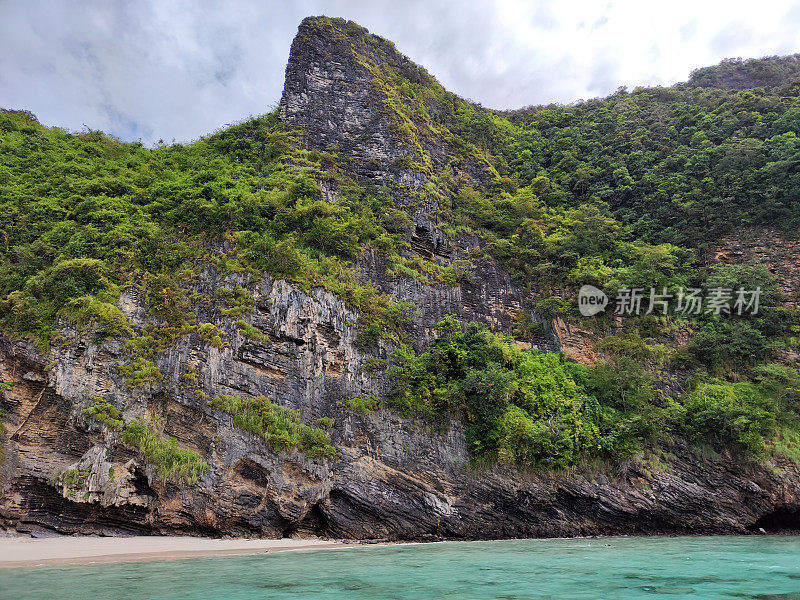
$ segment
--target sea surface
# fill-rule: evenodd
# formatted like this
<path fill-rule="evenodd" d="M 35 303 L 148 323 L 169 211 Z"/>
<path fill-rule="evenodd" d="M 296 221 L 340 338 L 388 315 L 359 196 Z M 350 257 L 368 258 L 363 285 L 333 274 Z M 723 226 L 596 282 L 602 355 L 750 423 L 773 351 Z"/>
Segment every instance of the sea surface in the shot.
<path fill-rule="evenodd" d="M 744 536 L 738 537 L 613 538 L 461 542 L 285 552 L 269 554 L 62 567 L 43 567 L 0 570 L 0 596 L 3 600 L 46 599 L 126 600 L 131 599 L 209 600 L 334 598 L 339 599 L 620 599 L 659 598 L 800 600 L 800 536 Z"/>

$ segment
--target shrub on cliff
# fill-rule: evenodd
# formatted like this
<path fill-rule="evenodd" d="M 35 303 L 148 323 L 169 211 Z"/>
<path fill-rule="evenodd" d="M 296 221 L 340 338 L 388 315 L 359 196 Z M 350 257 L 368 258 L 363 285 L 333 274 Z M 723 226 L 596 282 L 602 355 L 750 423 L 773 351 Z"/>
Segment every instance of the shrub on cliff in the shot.
<path fill-rule="evenodd" d="M 320 428 L 312 427 L 301 423 L 299 411 L 281 406 L 264 397 L 245 398 L 229 395 L 223 395 L 210 400 L 207 404 L 233 415 L 233 424 L 237 427 L 263 437 L 275 451 L 287 451 L 297 447 L 312 458 L 329 458 L 335 456 L 335 449 L 331 443 L 330 436 Z"/>
<path fill-rule="evenodd" d="M 122 431 L 121 437 L 124 443 L 134 446 L 141 450 L 146 461 L 155 467 L 157 473 L 162 479 L 178 483 L 195 483 L 199 475 L 210 468 L 198 453 L 178 446 L 175 437 L 162 438 L 142 420 L 136 420 L 126 425 Z"/>
<path fill-rule="evenodd" d="M 758 456 L 764 452 L 766 442 L 772 442 L 777 434 L 779 407 L 774 395 L 762 387 L 748 382 L 730 383 L 718 381 L 700 384 L 683 399 L 683 426 L 691 439 L 710 444 L 718 450 L 730 448 Z"/>
<path fill-rule="evenodd" d="M 462 328 L 456 319 L 448 317 L 436 325 L 440 335 L 427 351 L 417 357 L 407 345 L 394 352 L 390 372 L 393 383 L 391 404 L 405 414 L 420 413 L 434 417 L 453 411 L 463 414 L 470 448 L 474 456 L 495 456 L 505 462 L 554 468 L 568 467 L 587 457 L 622 457 L 637 452 L 647 432 L 636 419 L 638 406 L 619 407 L 598 401 L 590 390 L 585 367 L 565 360 L 562 354 L 520 350 L 507 336 L 491 333 L 483 324 L 471 323 Z"/>
<path fill-rule="evenodd" d="M 109 402 L 99 397 L 97 397 L 92 405 L 84 409 L 83 413 L 86 418 L 95 420 L 105 425 L 112 430 L 116 430 L 122 428 L 123 424 L 121 413 L 118 408 Z"/>

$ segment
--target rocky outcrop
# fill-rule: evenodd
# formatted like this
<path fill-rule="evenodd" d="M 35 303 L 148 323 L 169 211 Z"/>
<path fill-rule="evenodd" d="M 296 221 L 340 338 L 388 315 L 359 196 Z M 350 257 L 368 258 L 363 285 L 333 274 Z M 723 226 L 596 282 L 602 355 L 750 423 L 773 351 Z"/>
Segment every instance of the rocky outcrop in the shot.
<path fill-rule="evenodd" d="M 260 335 L 247 338 L 218 309 L 198 310 L 198 319 L 211 320 L 229 337 L 221 349 L 204 343 L 196 333 L 182 337 L 155 358 L 163 379 L 134 388 L 127 384 L 117 365 L 131 360 L 121 339 L 92 343 L 91 334 L 64 327 L 62 343 L 44 355 L 26 343 L 4 340 L 0 346 L 0 379 L 14 383 L 3 398 L 7 434 L 0 513 L 6 525 L 22 530 L 48 526 L 65 532 L 174 531 L 279 536 L 290 532 L 356 531 L 355 523 L 332 524 L 329 509 L 331 496 L 344 500 L 352 495 L 354 482 L 366 479 L 368 472 L 412 485 L 434 506 L 441 504 L 436 481 L 460 472 L 468 458 L 460 426 L 454 422 L 445 432 L 430 434 L 423 424 L 382 411 L 365 415 L 343 405 L 350 398 L 385 394 L 385 377 L 364 367 L 371 358 L 385 360 L 391 347 L 381 340 L 365 352 L 358 348 L 357 316 L 341 299 L 319 288 L 306 294 L 291 283 L 266 276 L 253 288 L 254 310 L 246 318 Z M 332 439 L 339 451 L 336 460 L 311 460 L 300 452 L 276 453 L 260 438 L 235 427 L 230 416 L 208 406 L 206 399 L 225 394 L 270 397 L 282 405 L 299 409 L 304 422 L 314 424 L 320 417 L 333 417 Z M 118 434 L 84 416 L 83 411 L 99 396 L 120 408 L 126 423 L 138 417 L 161 424 L 161 433 L 200 453 L 212 467 L 195 486 L 179 486 L 162 481 L 137 450 L 121 442 Z M 487 271 L 495 277 L 467 289 L 407 284 L 400 295 L 415 301 L 418 311 L 411 326 L 418 330 L 421 344 L 430 335 L 429 324 L 451 312 L 485 318 L 500 325 L 510 320 L 524 298 L 500 271 Z M 149 321 L 143 295 L 136 287 L 123 291 L 118 304 L 138 327 Z M 244 282 L 239 275 L 221 277 L 210 267 L 204 271 L 195 293 L 208 298 L 220 287 L 231 289 Z M 427 484 L 411 483 L 421 476 Z"/>
<path fill-rule="evenodd" d="M 346 156 L 349 171 L 379 185 L 394 184 L 417 191 L 428 182 L 431 169 L 439 170 L 453 160 L 453 151 L 448 140 L 427 121 L 404 106 L 394 89 L 400 80 L 422 86 L 441 87 L 425 70 L 397 51 L 391 42 L 374 35 L 352 22 L 312 17 L 303 21 L 292 45 L 279 110 L 280 120 L 300 128 L 304 145 L 309 148 L 331 151 Z M 456 171 L 468 173 L 478 181 L 485 179 L 488 165 L 474 157 L 457 163 Z M 437 107 L 430 101 L 425 109 L 436 113 Z"/>
<path fill-rule="evenodd" d="M 349 37 L 325 20 L 305 19 L 292 45 L 286 73 L 284 92 L 280 102 L 279 114 L 282 121 L 302 127 L 304 143 L 307 147 L 342 152 L 351 159 L 358 174 L 382 183 L 390 179 L 402 185 L 422 185 L 422 174 L 401 167 L 403 160 L 413 160 L 415 151 L 391 131 L 391 123 L 383 102 L 386 98 L 373 84 L 374 75 L 369 68 L 378 69 L 375 59 L 379 52 L 395 63 L 402 59 L 386 41 L 370 35 L 356 26 Z"/>
<path fill-rule="evenodd" d="M 46 356 L 24 342 L 0 342 L 0 377 L 15 384 L 3 396 L 5 430 L 0 515 L 3 525 L 24 532 L 47 528 L 66 533 L 186 533 L 263 536 L 311 535 L 374 539 L 433 539 L 645 533 L 743 533 L 754 530 L 796 528 L 799 504 L 800 472 L 788 461 L 771 468 L 726 456 L 700 457 L 677 442 L 659 462 L 632 461 L 612 468 L 564 473 L 521 472 L 500 468 L 476 470 L 470 466 L 463 432 L 457 420 L 434 427 L 381 409 L 367 414 L 345 406 L 346 398 L 383 392 L 384 378 L 363 368 L 369 357 L 385 356 L 385 347 L 362 353 L 355 344 L 354 316 L 339 299 L 322 290 L 306 294 L 288 283 L 265 277 L 257 288 L 256 307 L 249 319 L 265 336 L 258 340 L 246 338 L 221 317 L 216 324 L 231 334 L 225 348 L 207 346 L 193 333 L 156 358 L 164 380 L 137 388 L 127 386 L 116 365 L 125 348 L 117 339 L 95 344 L 74 331 L 63 331 L 70 340 Z M 310 459 L 299 451 L 275 452 L 262 438 L 234 427 L 231 416 L 209 406 L 204 397 L 233 393 L 247 396 L 266 395 L 300 410 L 304 422 L 312 423 L 324 416 L 335 420 L 330 432 L 337 451 L 335 459 Z M 162 480 L 137 449 L 124 444 L 116 433 L 84 416 L 82 411 L 98 394 L 117 405 L 126 421 L 143 415 L 184 447 L 199 452 L 211 467 L 193 484 L 177 484 Z M 120 303 L 134 314 L 141 310 L 139 295 L 128 292 Z M 206 285 L 235 285 L 235 275 L 221 280 L 207 279 Z"/>
<path fill-rule="evenodd" d="M 222 331 L 219 343 L 206 342 L 196 331 L 182 335 L 152 357 L 162 376 L 133 387 L 118 367 L 133 360 L 123 338 L 95 339 L 93 333 L 64 324 L 47 353 L 28 343 L 0 338 L 0 380 L 14 384 L 2 390 L 4 462 L 0 468 L 0 525 L 25 533 L 45 529 L 68 533 L 175 533 L 263 536 L 316 535 L 349 538 L 423 540 L 640 533 L 727 533 L 800 528 L 800 473 L 793 462 L 764 466 L 727 455 L 699 456 L 677 441 L 659 457 L 562 473 L 524 472 L 498 467 L 478 470 L 470 464 L 464 432 L 456 415 L 441 424 L 403 418 L 385 408 L 362 411 L 347 406 L 350 398 L 384 397 L 389 383 L 381 370 L 393 347 L 384 339 L 365 345 L 359 338 L 357 313 L 324 288 L 305 289 L 267 275 L 249 282 L 244 274 L 223 275 L 206 265 L 193 285 L 195 318 Z M 454 286 L 387 275 L 382 256 L 368 252 L 355 263 L 357 273 L 394 299 L 406 301 L 416 309 L 407 333 L 419 350 L 431 342 L 431 325 L 449 313 L 508 331 L 521 310 L 542 323 L 539 336 L 528 343 L 544 351 L 561 349 L 560 334 L 572 351 L 591 359 L 592 347 L 579 330 L 544 321 L 533 312 L 533 297 L 489 258 L 465 259 L 480 241 L 470 238 L 450 240 L 436 227 L 435 200 L 424 196 L 428 173 L 408 164 L 424 158 L 438 169 L 448 163 L 448 142 L 419 127 L 412 143 L 400 134 L 378 77 L 384 64 L 407 79 L 430 83 L 428 76 L 386 42 L 349 23 L 312 19 L 304 21 L 292 48 L 279 116 L 301 130 L 305 146 L 325 150 L 332 144 L 348 161 L 353 177 L 405 187 L 422 198 L 415 206 L 397 202 L 409 211 L 414 225 L 406 238 L 415 254 L 446 265 L 464 262 L 462 275 Z M 303 422 L 312 426 L 324 417 L 334 421 L 328 430 L 337 452 L 333 458 L 310 458 L 299 450 L 275 451 L 263 438 L 237 427 L 229 414 L 209 405 L 208 399 L 223 395 L 266 396 L 283 406 L 297 409 Z M 118 409 L 125 423 L 141 418 L 184 448 L 199 453 L 209 466 L 194 483 L 166 481 L 138 449 L 125 442 L 117 431 L 84 415 L 98 396 Z M 136 328 L 164 325 L 149 313 L 143 290 L 133 286 L 123 291 L 118 305 Z M 254 298 L 252 310 L 236 317 L 225 316 L 214 292 L 246 286 Z M 321 182 L 322 198 L 333 202 L 336 192 Z M 481 166 L 472 169 L 478 183 Z"/>
<path fill-rule="evenodd" d="M 446 266 L 460 260 L 468 265 L 459 286 L 426 285 L 415 278 L 387 278 L 383 257 L 371 252 L 359 262 L 365 278 L 396 299 L 414 303 L 419 312 L 413 323 L 414 337 L 422 344 L 430 339 L 430 324 L 451 313 L 466 321 L 479 320 L 499 329 L 510 329 L 519 311 L 534 313 L 529 296 L 493 260 L 464 260 L 470 251 L 478 249 L 480 242 L 473 236 L 450 241 L 438 228 L 435 218 L 438 208 L 437 196 L 420 189 L 431 180 L 429 176 L 449 165 L 464 177 L 472 177 L 477 186 L 485 179 L 487 166 L 472 156 L 458 162 L 443 132 L 434 131 L 429 122 L 405 108 L 391 88 L 400 80 L 441 91 L 441 86 L 423 69 L 398 52 L 392 43 L 372 34 L 354 23 L 336 19 L 310 17 L 304 20 L 292 45 L 279 112 L 281 120 L 300 129 L 304 146 L 320 150 L 331 149 L 345 157 L 347 171 L 362 181 L 395 186 L 399 203 L 410 213 L 414 227 L 406 236 L 412 253 Z M 542 333 L 532 344 L 541 349 L 554 350 L 560 347 L 551 324 L 533 314 L 534 319 L 542 322 Z M 323 198 L 331 202 L 337 193 L 323 181 L 320 185 Z M 418 193 L 412 206 L 404 197 L 409 191 Z M 425 109 L 436 114 L 438 108 L 429 102 Z"/>

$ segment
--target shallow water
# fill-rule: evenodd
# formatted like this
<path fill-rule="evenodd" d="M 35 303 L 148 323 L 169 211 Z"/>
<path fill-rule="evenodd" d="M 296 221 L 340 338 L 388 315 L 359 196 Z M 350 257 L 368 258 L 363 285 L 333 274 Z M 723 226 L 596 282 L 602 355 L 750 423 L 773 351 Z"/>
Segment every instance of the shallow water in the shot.
<path fill-rule="evenodd" d="M 619 538 L 564 540 L 526 540 L 483 542 L 466 542 L 290 552 L 273 554 L 63 567 L 46 567 L 0 570 L 0 599 L 60 599 L 125 600 L 132 599 L 219 600 L 308 598 L 375 599 L 607 599 L 664 598 L 800 600 L 800 536 L 749 536 L 741 537 Z"/>

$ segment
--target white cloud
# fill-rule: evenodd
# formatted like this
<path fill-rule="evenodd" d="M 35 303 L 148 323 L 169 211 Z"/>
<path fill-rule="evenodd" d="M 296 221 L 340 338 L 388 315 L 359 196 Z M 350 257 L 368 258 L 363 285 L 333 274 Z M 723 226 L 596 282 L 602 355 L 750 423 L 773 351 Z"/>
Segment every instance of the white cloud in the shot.
<path fill-rule="evenodd" d="M 268 111 L 279 100 L 290 42 L 302 17 L 317 13 L 349 18 L 394 41 L 399 49 L 427 68 L 450 90 L 494 108 L 506 108 L 606 95 L 621 85 L 669 84 L 686 79 L 690 70 L 730 56 L 755 57 L 800 51 L 800 1 L 677 0 L 668 4 L 634 0 L 599 2 L 595 0 L 501 0 L 490 2 L 398 0 L 274 2 L 235 0 L 223 3 L 182 0 L 56 2 L 40 3 L 25 0 L 0 1 L 0 107 L 31 109 L 45 123 L 79 130 L 83 125 L 104 130 L 127 140 L 189 140 L 247 116 Z"/>

